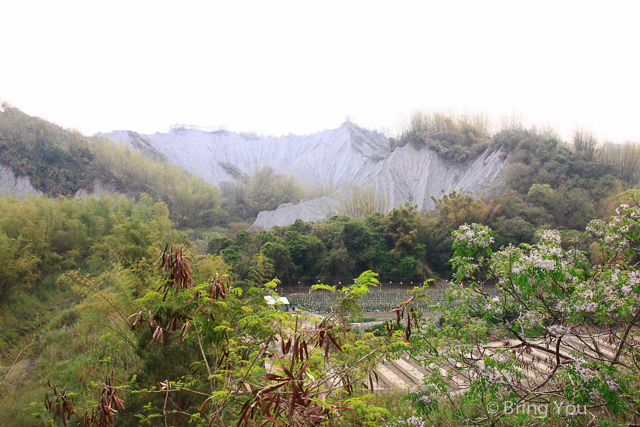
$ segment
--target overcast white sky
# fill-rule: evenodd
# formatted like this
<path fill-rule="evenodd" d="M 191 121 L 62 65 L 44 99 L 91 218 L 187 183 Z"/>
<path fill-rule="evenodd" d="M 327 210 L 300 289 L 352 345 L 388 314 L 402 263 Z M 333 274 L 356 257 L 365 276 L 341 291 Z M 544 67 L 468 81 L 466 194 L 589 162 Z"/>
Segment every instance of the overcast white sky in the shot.
<path fill-rule="evenodd" d="M 532 121 L 557 125 L 566 135 L 578 123 L 607 138 L 640 140 L 640 26 L 637 22 L 640 2 L 486 1 L 336 1 L 252 2 L 230 1 L 64 1 L 0 0 L 0 98 L 28 113 L 89 134 L 124 128 L 144 133 L 167 130 L 172 123 L 184 123 L 277 135 L 291 133 L 305 134 L 339 126 L 348 115 L 358 124 L 371 128 L 395 127 L 401 117 L 417 108 L 434 109 L 480 110 L 493 115 L 517 112 Z"/>

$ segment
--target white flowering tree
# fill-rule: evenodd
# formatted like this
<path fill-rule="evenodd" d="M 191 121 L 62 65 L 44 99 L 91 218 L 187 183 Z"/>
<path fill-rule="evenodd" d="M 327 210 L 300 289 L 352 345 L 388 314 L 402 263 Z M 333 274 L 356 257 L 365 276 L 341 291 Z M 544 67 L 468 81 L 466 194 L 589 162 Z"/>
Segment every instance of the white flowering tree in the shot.
<path fill-rule="evenodd" d="M 477 224 L 463 225 L 455 233 L 453 266 L 456 280 L 449 292 L 449 306 L 439 306 L 431 319 L 411 336 L 412 353 L 428 370 L 423 386 L 407 395 L 422 417 L 434 424 L 530 425 L 640 425 L 639 405 L 640 369 L 640 274 L 635 263 L 640 243 L 640 191 L 626 192 L 630 202 L 619 207 L 615 216 L 609 222 L 593 221 L 587 230 L 599 240 L 602 262 L 592 266 L 585 253 L 573 248 L 563 248 L 558 231 L 538 231 L 538 244 L 505 247 L 494 253 L 489 246 L 493 241 L 490 228 Z"/>

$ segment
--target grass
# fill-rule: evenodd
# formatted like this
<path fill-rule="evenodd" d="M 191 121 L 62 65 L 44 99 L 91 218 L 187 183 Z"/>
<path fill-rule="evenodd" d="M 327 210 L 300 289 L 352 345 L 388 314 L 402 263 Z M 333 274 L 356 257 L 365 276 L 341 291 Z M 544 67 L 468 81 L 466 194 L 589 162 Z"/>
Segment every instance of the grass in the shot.
<path fill-rule="evenodd" d="M 135 342 L 134 338 L 127 330 L 117 323 L 116 317 L 97 312 L 89 305 L 84 308 L 74 305 L 74 293 L 48 290 L 48 300 L 36 302 L 38 295 L 16 294 L 12 300 L 12 317 L 21 317 L 29 314 L 40 319 L 37 325 L 13 339 L 10 346 L 3 349 L 2 366 L 10 366 L 18 353 L 35 334 L 33 343 L 12 370 L 11 377 L 0 386 L 0 425 L 4 427 L 35 425 L 47 425 L 48 415 L 43 406 L 45 393 L 52 395 L 52 391 L 46 384 L 46 380 L 51 380 L 59 390 L 76 393 L 74 399 L 78 412 L 83 413 L 97 398 L 99 391 L 95 384 L 113 372 L 118 383 L 126 383 L 132 374 L 140 370 L 140 362 L 134 347 L 127 342 L 127 338 Z M 4 322 L 3 327 L 11 326 L 12 322 Z M 1 378 L 4 371 L 0 371 Z"/>
<path fill-rule="evenodd" d="M 398 388 L 394 388 L 393 390 L 374 394 L 370 401 L 372 405 L 385 408 L 389 411 L 388 422 L 397 419 L 398 417 L 407 418 L 418 415 L 415 409 L 409 403 L 402 399 L 407 393 Z"/>
<path fill-rule="evenodd" d="M 104 326 L 97 325 L 94 319 L 84 317 L 77 325 L 60 329 L 53 327 L 44 332 L 33 355 L 36 360 L 31 367 L 31 371 L 25 370 L 19 374 L 23 380 L 13 388 L 6 388 L 0 397 L 0 425 L 8 427 L 31 425 L 41 425 L 48 416 L 41 406 L 44 401 L 45 393 L 52 394 L 51 389 L 45 384 L 45 380 L 51 380 L 57 387 L 59 391 L 68 391 L 76 393 L 75 400 L 76 408 L 80 413 L 89 408 L 90 402 L 96 400 L 99 390 L 95 385 L 113 371 L 118 382 L 123 383 L 127 382 L 131 374 L 139 370 L 139 362 L 133 348 L 120 340 L 115 334 L 100 335 L 94 331 L 104 330 Z"/>
<path fill-rule="evenodd" d="M 360 127 L 349 121 L 346 121 L 344 125 L 348 127 L 350 133 L 352 146 L 364 156 L 376 160 L 384 159 L 390 155 L 390 148 L 388 144 L 386 136 L 382 133 L 365 129 Z"/>
<path fill-rule="evenodd" d="M 609 142 L 596 149 L 593 155 L 594 161 L 607 165 L 613 165 L 618 169 L 621 178 L 630 182 L 637 182 L 640 176 L 640 144 L 633 142 L 628 142 L 624 144 L 617 144 Z"/>
<path fill-rule="evenodd" d="M 338 195 L 338 205 L 336 210 L 339 215 L 345 215 L 354 218 L 361 218 L 376 212 L 386 212 L 389 210 L 388 201 L 385 195 L 376 191 L 370 187 L 364 187 L 358 188 L 354 187 L 344 196 Z"/>
<path fill-rule="evenodd" d="M 44 395 L 48 391 L 48 387 L 38 379 L 31 379 L 19 387 L 19 392 L 6 394 L 0 397 L 0 407 L 2 407 L 2 411 L 0 411 L 0 425 L 8 427 L 16 426 L 45 425 L 45 420 L 50 418 L 44 408 Z M 31 401 L 35 404 L 30 405 Z"/>
<path fill-rule="evenodd" d="M 462 162 L 470 158 L 476 157 L 488 147 L 491 137 L 491 124 L 487 116 L 483 114 L 458 114 L 451 112 L 415 111 L 403 124 L 400 134 L 394 138 L 390 138 L 390 146 L 392 150 L 410 143 L 417 149 L 428 148 L 437 152 L 446 159 L 457 162 Z"/>

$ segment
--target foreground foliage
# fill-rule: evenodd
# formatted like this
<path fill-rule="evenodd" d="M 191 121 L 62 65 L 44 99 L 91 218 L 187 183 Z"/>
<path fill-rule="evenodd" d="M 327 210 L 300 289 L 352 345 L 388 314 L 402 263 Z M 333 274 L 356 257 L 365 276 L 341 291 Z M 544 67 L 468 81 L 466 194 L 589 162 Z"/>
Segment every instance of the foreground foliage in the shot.
<path fill-rule="evenodd" d="M 640 369 L 639 339 L 640 313 L 640 274 L 635 264 L 640 246 L 640 193 L 634 191 L 626 194 L 632 206 L 623 203 L 609 222 L 595 221 L 588 230 L 600 239 L 601 263 L 592 265 L 582 251 L 562 246 L 560 235 L 555 231 L 539 231 L 534 245 L 509 246 L 494 253 L 489 247 L 493 240 L 491 231 L 481 224 L 463 225 L 455 234 L 453 263 L 457 282 L 448 293 L 457 304 L 434 315 L 441 316 L 440 321 L 425 325 L 411 337 L 412 353 L 426 366 L 437 366 L 425 380 L 423 387 L 408 397 L 423 416 L 433 422 L 452 422 L 478 425 L 586 425 L 597 421 L 601 425 L 637 424 L 640 418 L 638 373 Z M 494 286 L 499 290 L 496 296 L 489 295 L 487 289 Z"/>
<path fill-rule="evenodd" d="M 160 267 L 166 274 L 160 287 L 147 293 L 135 303 L 140 308 L 126 319 L 134 333 L 141 369 L 124 383 L 116 384 L 112 376 L 98 383 L 99 395 L 98 405 L 91 407 L 90 399 L 79 405 L 73 402 L 68 392 L 61 392 L 50 382 L 54 395 L 46 400 L 46 408 L 58 422 L 68 423 L 77 418 L 86 426 L 157 424 L 155 420 L 166 425 L 255 425 L 260 424 L 305 426 L 318 425 L 378 425 L 387 413 L 384 409 L 367 404 L 377 379 L 373 371 L 381 359 L 407 348 L 403 333 L 390 331 L 384 336 L 360 335 L 349 330 L 349 317 L 360 313 L 357 302 L 377 281 L 373 272 L 364 272 L 352 286 L 340 290 L 330 289 L 338 295 L 333 313 L 323 319 L 292 316 L 265 304 L 265 292 L 275 297 L 274 282 L 249 290 L 245 296 L 240 288 L 229 286 L 228 277 L 220 276 L 203 284 L 194 284 L 188 259 L 179 248 L 167 247 L 159 260 Z M 115 350 L 107 356 L 116 357 Z"/>

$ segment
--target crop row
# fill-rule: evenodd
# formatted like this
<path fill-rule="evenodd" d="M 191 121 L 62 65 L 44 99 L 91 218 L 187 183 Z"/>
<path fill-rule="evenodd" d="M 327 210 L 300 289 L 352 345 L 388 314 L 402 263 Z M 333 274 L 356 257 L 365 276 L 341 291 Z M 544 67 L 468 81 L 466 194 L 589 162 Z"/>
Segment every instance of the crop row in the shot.
<path fill-rule="evenodd" d="M 410 297 L 405 291 L 401 290 L 395 291 L 371 291 L 367 295 L 360 299 L 358 303 L 364 312 L 382 312 L 389 311 L 397 307 Z M 329 292 L 321 291 L 317 291 L 312 293 L 298 293 L 286 295 L 290 304 L 298 308 L 317 313 L 326 313 L 330 312 L 335 302 L 335 295 Z M 447 304 L 448 300 L 445 289 L 433 289 L 426 291 L 430 298 L 429 303 L 420 305 L 419 309 L 424 310 L 428 309 L 430 305 L 441 304 Z M 487 293 L 491 295 L 496 292 L 491 290 Z"/>

